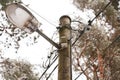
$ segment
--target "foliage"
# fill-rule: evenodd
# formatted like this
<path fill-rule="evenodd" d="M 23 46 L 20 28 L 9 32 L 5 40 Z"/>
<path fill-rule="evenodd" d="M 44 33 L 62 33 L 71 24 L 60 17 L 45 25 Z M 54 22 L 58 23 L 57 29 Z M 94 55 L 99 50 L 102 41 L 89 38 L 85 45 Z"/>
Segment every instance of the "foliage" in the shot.
<path fill-rule="evenodd" d="M 34 33 L 33 32 L 34 36 L 28 35 L 29 34 L 24 31 L 16 27 L 12 24 L 9 21 L 6 16 L 4 12 L 4 10 L 7 5 L 8 4 L 12 3 L 21 2 L 21 0 L 0 0 L 0 4 L 2 7 L 0 11 L 0 39 L 1 37 L 0 42 L 0 47 L 1 53 L 5 52 L 7 48 L 8 49 L 11 50 L 11 48 L 14 48 L 17 54 L 17 52 L 20 46 L 19 43 L 21 40 L 27 37 L 28 39 L 28 43 L 25 44 L 29 44 L 26 46 L 32 45 L 37 42 L 37 40 L 40 36 L 38 34 Z M 29 63 L 24 61 L 20 61 L 8 59 L 4 59 L 1 63 L 1 67 L 2 77 L 6 79 L 4 80 L 17 80 L 21 79 L 20 80 L 25 77 L 29 78 L 27 79 L 30 80 L 38 80 L 37 74 L 33 73 L 32 68 L 34 67 Z"/>
<path fill-rule="evenodd" d="M 0 0 L 0 4 L 1 4 L 3 11 L 4 9 L 7 5 L 8 4 L 10 3 L 21 2 L 21 0 Z"/>
<path fill-rule="evenodd" d="M 30 39 L 28 40 L 32 42 L 29 43 L 27 43 L 31 45 L 32 44 L 37 42 L 37 40 L 40 36 L 37 34 L 36 34 L 33 36 L 31 36 L 26 32 L 25 31 L 18 28 L 14 25 L 11 23 L 10 22 L 7 18 L 3 10 L 0 10 L 0 38 L 2 38 L 4 36 L 5 39 L 1 39 L 0 42 L 4 49 L 5 48 L 9 48 L 10 50 L 10 47 L 14 47 L 16 52 L 17 52 L 20 46 L 19 43 L 20 41 L 27 37 Z M 11 1 L 12 2 L 13 1 L 14 3 L 15 0 L 7 0 L 4 2 Z M 17 0 L 18 1 L 20 0 Z M 7 3 L 6 4 L 7 6 Z M 2 50 L 2 47 L 1 48 Z"/>
<path fill-rule="evenodd" d="M 119 2 L 119 0 L 109 0 L 112 1 L 112 7 L 113 5 L 115 9 L 118 10 Z"/>
<path fill-rule="evenodd" d="M 111 34 L 111 30 L 110 32 L 106 32 L 104 28 L 104 27 L 108 27 L 107 26 L 103 26 L 102 28 L 102 26 L 98 27 L 99 26 L 95 25 L 89 30 L 91 31 L 88 31 L 85 33 L 83 35 L 76 44 L 73 48 L 74 48 L 74 54 L 73 58 L 75 62 L 76 63 L 73 63 L 75 70 L 82 71 L 80 70 L 84 71 L 85 69 L 85 68 L 89 67 L 89 69 L 88 69 L 83 73 L 87 78 L 88 79 L 92 80 L 92 79 L 96 80 L 94 78 L 95 76 L 96 78 L 95 73 L 97 74 L 100 73 L 100 70 L 98 65 L 101 63 L 97 63 L 101 60 L 101 57 L 100 58 L 98 57 L 103 55 L 106 53 L 103 52 L 106 47 L 111 43 L 110 38 L 111 37 L 106 35 L 109 34 Z M 93 78 L 89 75 L 94 75 L 94 77 Z M 83 62 L 83 63 L 81 62 L 82 60 Z M 102 63 L 103 65 L 103 62 Z M 91 73 L 92 72 L 94 73 Z M 98 78 L 98 75 L 97 76 Z"/>
<path fill-rule="evenodd" d="M 98 79 L 107 80 L 118 80 L 120 79 L 119 74 L 119 68 L 120 64 L 119 62 L 120 54 L 119 49 L 120 45 L 119 40 L 120 42 L 120 30 L 119 25 L 118 27 L 119 22 L 117 22 L 118 14 L 118 12 L 116 8 L 117 6 L 118 8 L 117 4 L 115 5 L 113 0 L 112 5 L 110 5 L 96 18 L 96 22 L 93 24 L 92 25 L 91 29 L 82 35 L 79 40 L 74 47 L 73 62 L 75 72 L 76 71 L 84 72 L 82 73 L 86 76 L 87 80 L 100 80 Z M 104 7 L 105 6 L 106 6 L 109 1 L 110 0 L 85 0 L 87 1 L 81 0 L 74 0 L 74 4 L 81 10 L 84 11 L 84 9 L 93 9 L 95 14 L 97 15 Z M 79 33 L 74 33 L 77 34 Z M 114 0 L 116 1 L 118 0 Z M 80 26 L 81 28 L 81 25 Z"/>
<path fill-rule="evenodd" d="M 37 73 L 35 76 L 35 74 L 32 70 L 33 66 L 28 62 L 24 61 L 20 61 L 9 59 L 4 59 L 1 63 L 1 67 L 2 69 L 1 70 L 2 74 L 1 74 L 5 80 L 20 80 L 18 79 L 23 80 L 23 78 L 27 78 L 29 80 L 38 80 Z"/>
<path fill-rule="evenodd" d="M 118 11 L 117 5 L 118 7 L 118 2 L 117 0 L 113 0 L 115 1 L 105 9 L 96 19 L 95 24 L 92 24 L 92 26 L 89 31 L 86 31 L 82 36 L 76 43 L 73 47 L 73 53 L 74 51 L 73 58 L 73 62 L 74 70 L 80 72 L 81 72 L 86 76 L 87 80 L 100 80 L 98 79 L 107 80 L 119 80 L 120 78 L 119 79 L 120 70 L 119 72 L 120 59 L 119 61 L 120 55 L 120 48 L 119 50 L 120 44 L 120 39 L 116 40 L 117 36 L 119 36 L 120 33 L 119 22 L 117 22 L 118 15 Z M 17 28 L 14 28 L 14 25 L 13 25 L 7 20 L 5 15 L 3 11 L 2 11 L 5 7 L 8 4 L 12 2 L 21 2 L 17 0 L 0 0 L 1 6 L 2 4 L 1 16 L 3 20 L 0 24 L 0 36 L 3 36 L 4 34 L 8 34 L 7 35 L 5 42 L 4 41 L 0 41 L 0 42 L 4 44 L 5 48 L 7 45 L 7 48 L 11 46 L 12 45 L 18 45 L 14 47 L 16 48 L 19 49 L 19 41 L 23 38 L 28 36 L 28 34 L 21 30 Z M 4 64 L 2 67 L 4 71 L 3 76 L 4 77 L 7 79 L 15 80 L 18 78 L 25 76 L 31 79 L 32 80 L 37 80 L 36 76 L 34 77 L 32 76 L 35 76 L 29 73 L 32 73 L 30 64 L 22 63 L 24 62 L 19 62 L 7 59 L 2 62 L 8 64 Z M 85 9 L 89 9 L 94 10 L 95 15 L 97 15 L 109 1 L 110 0 L 74 0 L 74 4 L 82 11 L 85 11 Z M 74 37 L 80 34 L 80 31 L 73 33 L 75 35 Z M 34 43 L 38 37 L 39 38 L 38 34 L 37 36 L 34 36 Z M 77 25 L 81 31 L 81 26 L 84 27 L 83 25 Z M 14 40 L 14 44 L 11 44 L 11 38 L 13 42 Z M 26 70 L 23 70 L 23 66 L 24 68 Z M 77 17 L 80 18 L 80 17 L 81 16 Z M 6 24 L 7 22 L 7 26 Z"/>
<path fill-rule="evenodd" d="M 108 5 L 109 1 L 110 0 L 85 0 L 87 1 L 81 0 L 74 0 L 74 4 L 80 9 L 86 9 L 84 8 L 89 9 L 93 9 L 96 15 L 106 6 L 107 3 Z M 104 11 L 101 16 L 98 17 L 103 17 L 101 18 L 106 17 L 106 22 L 107 22 L 114 27 L 116 27 L 117 23 L 115 22 L 117 22 L 118 12 L 114 7 L 114 6 L 109 5 Z M 116 3 L 114 2 L 118 0 L 113 1 L 114 3 L 112 4 Z M 117 5 L 116 7 L 118 7 Z"/>

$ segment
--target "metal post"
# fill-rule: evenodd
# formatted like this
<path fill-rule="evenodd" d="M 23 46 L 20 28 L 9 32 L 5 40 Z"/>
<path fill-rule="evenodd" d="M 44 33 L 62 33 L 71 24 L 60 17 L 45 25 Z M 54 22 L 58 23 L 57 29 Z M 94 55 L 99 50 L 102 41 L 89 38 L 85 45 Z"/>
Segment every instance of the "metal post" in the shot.
<path fill-rule="evenodd" d="M 69 16 L 65 15 L 61 17 L 60 20 L 60 24 L 59 37 L 60 37 L 59 40 L 62 48 L 59 50 L 59 60 L 58 65 L 59 63 L 58 68 L 58 80 L 72 80 L 72 76 L 71 61 L 71 39 L 70 41 L 71 35 L 70 37 L 71 33 L 71 25 L 70 27 L 71 23 L 71 20 Z"/>

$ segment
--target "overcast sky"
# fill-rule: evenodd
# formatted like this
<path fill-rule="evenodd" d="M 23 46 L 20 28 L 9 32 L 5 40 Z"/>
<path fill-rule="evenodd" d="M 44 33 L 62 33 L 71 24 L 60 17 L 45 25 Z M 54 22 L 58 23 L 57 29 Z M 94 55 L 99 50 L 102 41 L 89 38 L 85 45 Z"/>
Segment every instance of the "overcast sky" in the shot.
<path fill-rule="evenodd" d="M 39 21 L 41 23 L 42 23 L 41 27 L 38 29 L 42 29 L 44 34 L 45 34 L 49 37 L 51 38 L 54 33 L 55 33 L 56 29 L 59 25 L 59 18 L 63 15 L 69 15 L 73 20 L 74 18 L 74 16 L 81 16 L 82 19 L 83 17 L 83 22 L 87 23 L 86 22 L 91 18 L 89 17 L 93 17 L 95 15 L 88 16 L 88 14 L 93 14 L 91 10 L 86 10 L 86 12 L 83 12 L 79 10 L 72 4 L 72 0 L 22 0 L 24 4 L 28 5 L 29 3 L 29 7 L 34 15 Z M 37 35 L 37 33 L 33 32 L 35 33 L 28 35 L 30 36 L 23 39 L 19 42 L 20 46 L 20 47 L 17 54 L 15 52 L 14 48 L 6 49 L 4 52 L 6 57 L 10 57 L 10 58 L 14 59 L 18 58 L 23 59 L 30 61 L 30 63 L 35 64 L 41 64 L 45 58 L 46 61 L 47 56 L 49 53 L 51 46 L 51 44 L 45 40 L 45 39 L 41 37 L 38 39 L 38 43 L 36 43 L 32 45 L 31 46 L 32 41 L 29 39 L 31 38 L 29 38 L 31 36 Z M 58 43 L 58 39 L 54 42 Z M 54 36 L 54 40 L 56 37 L 57 36 Z M 81 79 L 82 80 L 83 80 L 82 76 Z"/>

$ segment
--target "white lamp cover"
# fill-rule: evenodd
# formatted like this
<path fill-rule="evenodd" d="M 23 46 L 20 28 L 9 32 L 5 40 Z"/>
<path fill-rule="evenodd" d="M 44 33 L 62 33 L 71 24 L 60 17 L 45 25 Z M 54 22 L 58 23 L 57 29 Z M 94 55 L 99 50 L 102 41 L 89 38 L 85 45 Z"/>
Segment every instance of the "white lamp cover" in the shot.
<path fill-rule="evenodd" d="M 19 28 L 24 29 L 28 28 L 32 28 L 34 30 L 39 27 L 39 23 L 40 24 L 36 18 L 23 6 L 19 4 L 15 3 L 11 3 L 13 4 L 9 4 L 6 8 L 5 13 L 6 11 L 6 15 L 10 21 L 11 22 L 16 26 Z M 27 32 L 29 32 L 28 29 Z"/>

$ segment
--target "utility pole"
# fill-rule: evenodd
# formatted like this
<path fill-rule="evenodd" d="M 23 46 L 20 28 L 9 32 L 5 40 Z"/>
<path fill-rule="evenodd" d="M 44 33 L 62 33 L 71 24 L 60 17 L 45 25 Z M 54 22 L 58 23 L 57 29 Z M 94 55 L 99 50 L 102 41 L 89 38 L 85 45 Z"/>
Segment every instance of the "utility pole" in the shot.
<path fill-rule="evenodd" d="M 71 67 L 72 69 L 71 65 L 72 67 L 71 63 L 72 65 L 71 60 L 71 18 L 69 16 L 65 15 L 61 17 L 59 21 L 60 21 L 59 34 L 59 39 L 61 47 L 61 49 L 59 51 L 59 55 L 58 70 L 58 80 L 72 80 L 72 71 Z"/>

